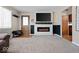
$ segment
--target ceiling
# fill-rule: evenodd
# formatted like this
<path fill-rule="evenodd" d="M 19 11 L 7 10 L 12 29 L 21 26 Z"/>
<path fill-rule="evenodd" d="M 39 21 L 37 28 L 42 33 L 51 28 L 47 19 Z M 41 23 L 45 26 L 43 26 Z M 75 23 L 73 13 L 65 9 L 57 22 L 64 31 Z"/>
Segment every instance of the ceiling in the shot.
<path fill-rule="evenodd" d="M 56 12 L 63 11 L 69 7 L 70 6 L 12 6 L 13 8 L 21 12 L 30 12 L 43 11 L 51 11 L 52 13 L 52 11 Z"/>

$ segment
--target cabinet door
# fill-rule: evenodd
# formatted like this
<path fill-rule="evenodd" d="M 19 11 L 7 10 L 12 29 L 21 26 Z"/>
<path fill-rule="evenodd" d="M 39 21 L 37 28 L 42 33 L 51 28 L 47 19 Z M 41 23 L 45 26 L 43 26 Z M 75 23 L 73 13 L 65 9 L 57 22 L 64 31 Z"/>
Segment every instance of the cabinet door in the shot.
<path fill-rule="evenodd" d="M 31 25 L 31 34 L 34 34 L 34 25 Z"/>
<path fill-rule="evenodd" d="M 57 34 L 60 35 L 60 25 L 53 25 L 53 34 Z"/>

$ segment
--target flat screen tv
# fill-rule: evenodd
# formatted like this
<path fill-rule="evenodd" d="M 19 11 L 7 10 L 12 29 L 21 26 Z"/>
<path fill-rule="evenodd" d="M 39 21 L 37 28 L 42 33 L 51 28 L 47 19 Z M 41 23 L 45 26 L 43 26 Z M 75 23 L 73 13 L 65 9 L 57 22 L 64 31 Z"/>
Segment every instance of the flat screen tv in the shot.
<path fill-rule="evenodd" d="M 51 21 L 51 13 L 36 13 L 36 21 Z"/>

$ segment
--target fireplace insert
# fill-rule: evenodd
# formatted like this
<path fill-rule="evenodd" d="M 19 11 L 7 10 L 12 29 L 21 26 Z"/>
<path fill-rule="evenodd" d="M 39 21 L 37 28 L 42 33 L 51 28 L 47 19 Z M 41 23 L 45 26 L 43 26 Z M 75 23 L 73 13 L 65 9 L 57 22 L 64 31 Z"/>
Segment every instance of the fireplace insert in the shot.
<path fill-rule="evenodd" d="M 37 27 L 37 31 L 40 32 L 49 32 L 50 31 L 50 27 Z"/>

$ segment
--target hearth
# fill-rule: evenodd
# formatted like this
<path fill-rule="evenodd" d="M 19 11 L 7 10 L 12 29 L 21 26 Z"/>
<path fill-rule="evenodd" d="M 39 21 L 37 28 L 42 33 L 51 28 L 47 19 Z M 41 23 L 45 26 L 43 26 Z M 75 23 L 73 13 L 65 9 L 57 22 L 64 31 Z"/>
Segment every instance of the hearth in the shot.
<path fill-rule="evenodd" d="M 50 31 L 50 27 L 37 27 L 37 32 L 49 32 Z"/>

